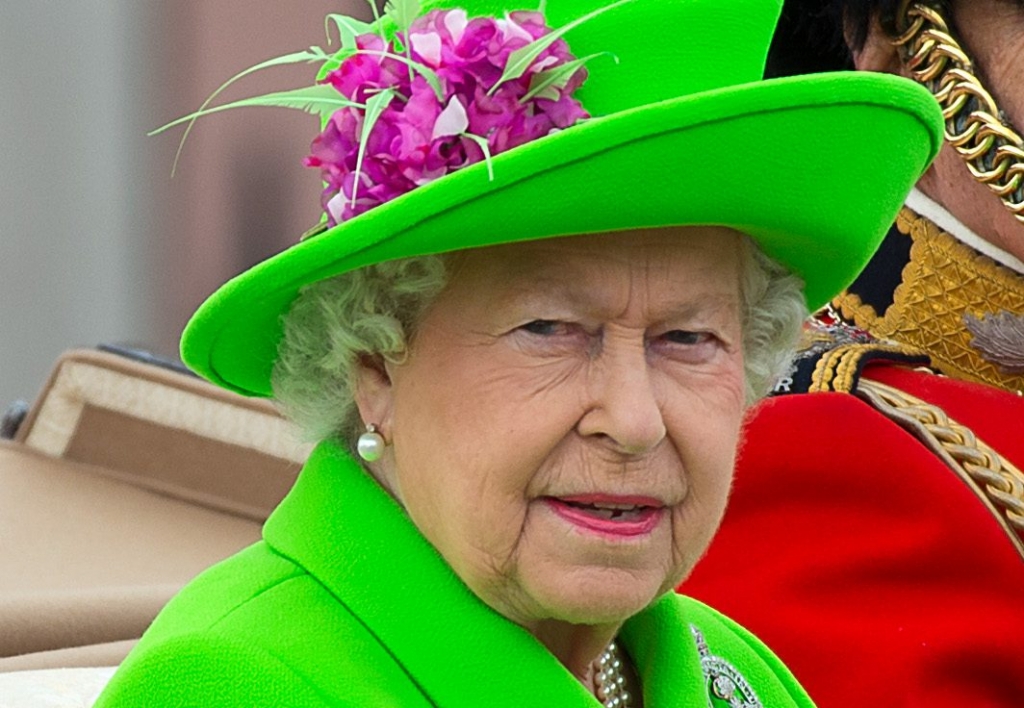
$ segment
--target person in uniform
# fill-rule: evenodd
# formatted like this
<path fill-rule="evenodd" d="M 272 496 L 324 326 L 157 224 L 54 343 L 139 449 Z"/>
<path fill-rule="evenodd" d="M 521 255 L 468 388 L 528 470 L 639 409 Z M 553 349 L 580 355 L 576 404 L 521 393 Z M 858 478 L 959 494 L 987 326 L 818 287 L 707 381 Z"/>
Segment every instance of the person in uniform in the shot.
<path fill-rule="evenodd" d="M 840 68 L 845 60 L 858 69 L 905 75 L 928 87 L 943 109 L 947 138 L 938 159 L 918 183 L 875 256 L 857 280 L 807 325 L 802 349 L 791 370 L 749 422 L 729 512 L 708 556 L 681 589 L 727 612 L 771 644 L 822 706 L 1020 706 L 1024 700 L 1024 396 L 1024 5 L 1020 0 L 965 0 L 913 2 L 894 0 L 789 0 L 771 55 L 777 73 Z M 814 41 L 828 34 L 845 41 L 843 53 Z"/>

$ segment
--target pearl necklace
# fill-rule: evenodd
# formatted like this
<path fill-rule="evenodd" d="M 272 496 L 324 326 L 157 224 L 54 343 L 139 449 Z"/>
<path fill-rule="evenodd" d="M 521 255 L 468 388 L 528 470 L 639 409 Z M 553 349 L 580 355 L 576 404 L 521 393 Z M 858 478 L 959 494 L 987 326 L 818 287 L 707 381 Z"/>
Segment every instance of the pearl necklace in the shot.
<path fill-rule="evenodd" d="M 625 686 L 625 679 L 621 672 L 622 664 L 617 646 L 613 640 L 599 658 L 596 664 L 596 695 L 605 708 L 630 708 L 632 704 L 632 698 Z"/>

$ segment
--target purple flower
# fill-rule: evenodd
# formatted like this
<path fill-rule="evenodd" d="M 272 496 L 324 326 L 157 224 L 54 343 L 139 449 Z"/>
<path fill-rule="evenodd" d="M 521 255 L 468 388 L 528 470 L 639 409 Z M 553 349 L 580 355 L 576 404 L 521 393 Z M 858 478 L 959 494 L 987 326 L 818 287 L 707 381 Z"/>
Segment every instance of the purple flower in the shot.
<path fill-rule="evenodd" d="M 579 69 L 556 95 L 523 100 L 535 74 L 575 60 L 561 38 L 542 51 L 523 75 L 493 89 L 504 73 L 510 54 L 550 32 L 539 12 L 516 12 L 499 19 L 489 17 L 469 18 L 463 9 L 433 11 L 416 19 L 408 31 L 412 59 L 436 72 L 444 99 L 440 100 L 426 78 L 392 55 L 401 53 L 374 33 L 357 37 L 358 52 L 345 60 L 322 80 L 351 100 L 364 103 L 385 88 L 396 93 L 370 130 L 358 175 L 356 170 L 365 114 L 361 108 L 345 108 L 334 113 L 313 143 L 305 165 L 320 169 L 325 186 L 321 201 L 332 226 L 454 171 L 484 160 L 483 149 L 467 134 L 485 138 L 492 156 L 565 128 L 590 117 L 572 94 L 586 78 L 585 70 Z"/>

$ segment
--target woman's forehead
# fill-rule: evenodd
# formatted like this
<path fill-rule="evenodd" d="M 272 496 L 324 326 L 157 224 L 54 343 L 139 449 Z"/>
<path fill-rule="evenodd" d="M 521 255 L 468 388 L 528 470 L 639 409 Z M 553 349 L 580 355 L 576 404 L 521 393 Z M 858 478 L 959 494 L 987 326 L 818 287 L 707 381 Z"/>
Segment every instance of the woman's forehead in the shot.
<path fill-rule="evenodd" d="M 696 269 L 735 262 L 740 252 L 741 234 L 725 227 L 700 226 L 632 230 L 599 234 L 575 235 L 496 246 L 466 253 L 469 260 L 486 262 L 491 269 L 504 271 L 509 277 L 537 275 L 541 279 L 549 272 L 558 273 L 570 269 L 582 270 L 625 267 L 645 269 L 655 272 L 673 268 Z"/>
<path fill-rule="evenodd" d="M 634 301 L 680 312 L 732 306 L 738 301 L 743 237 L 733 231 L 716 227 L 701 227 L 697 229 L 654 230 L 561 238 L 499 246 L 461 254 L 452 265 L 451 285 L 461 299 L 467 298 L 487 307 L 514 301 L 525 304 L 555 301 L 587 309 Z"/>

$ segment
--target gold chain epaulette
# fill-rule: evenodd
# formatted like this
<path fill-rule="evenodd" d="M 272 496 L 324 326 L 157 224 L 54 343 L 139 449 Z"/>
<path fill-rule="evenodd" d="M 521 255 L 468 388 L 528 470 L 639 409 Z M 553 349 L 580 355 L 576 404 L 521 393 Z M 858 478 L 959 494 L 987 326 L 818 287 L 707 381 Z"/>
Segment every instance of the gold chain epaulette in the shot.
<path fill-rule="evenodd" d="M 1024 474 L 982 441 L 968 428 L 950 419 L 942 409 L 892 387 L 867 379 L 861 379 L 856 388 L 856 394 L 912 434 L 935 454 L 970 487 L 999 523 L 1020 555 L 1024 558 Z"/>
<path fill-rule="evenodd" d="M 972 61 L 954 37 L 942 15 L 926 1 L 904 0 L 896 19 L 896 29 L 901 33 L 894 41 L 912 77 L 930 90 L 940 104 L 945 121 L 945 137 L 963 159 L 974 177 L 993 191 L 1018 220 L 1024 222 L 1024 138 L 1010 126 L 990 93 L 978 78 Z"/>

